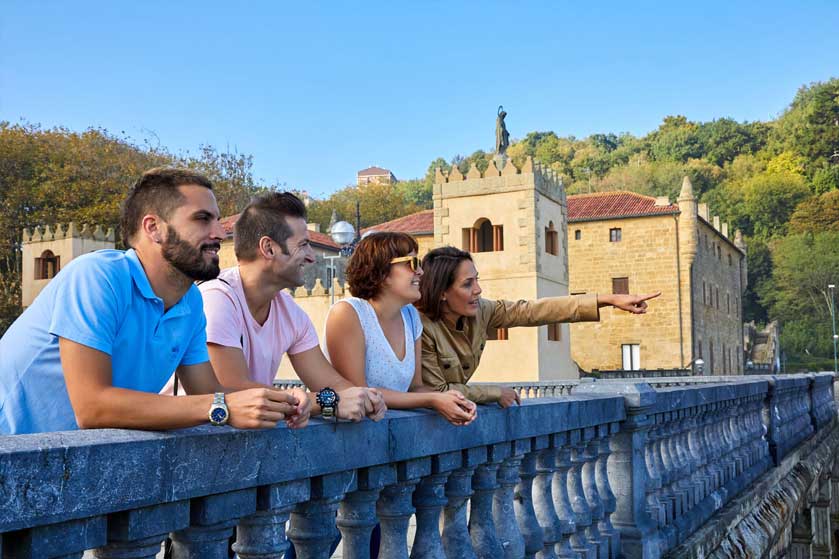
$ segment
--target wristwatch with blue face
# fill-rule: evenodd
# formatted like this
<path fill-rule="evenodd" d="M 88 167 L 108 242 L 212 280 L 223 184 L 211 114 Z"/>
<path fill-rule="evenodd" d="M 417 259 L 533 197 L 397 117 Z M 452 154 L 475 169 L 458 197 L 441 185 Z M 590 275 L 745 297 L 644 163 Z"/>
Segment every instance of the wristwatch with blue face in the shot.
<path fill-rule="evenodd" d="M 330 418 L 334 417 L 337 422 L 337 408 L 340 397 L 338 395 L 333 389 L 326 387 L 316 394 L 316 401 L 321 408 L 321 413 L 324 418 Z"/>
<path fill-rule="evenodd" d="M 214 399 L 209 411 L 209 419 L 212 425 L 219 426 L 224 425 L 228 422 L 229 416 L 229 412 L 224 400 L 224 393 L 220 392 L 214 394 Z"/>

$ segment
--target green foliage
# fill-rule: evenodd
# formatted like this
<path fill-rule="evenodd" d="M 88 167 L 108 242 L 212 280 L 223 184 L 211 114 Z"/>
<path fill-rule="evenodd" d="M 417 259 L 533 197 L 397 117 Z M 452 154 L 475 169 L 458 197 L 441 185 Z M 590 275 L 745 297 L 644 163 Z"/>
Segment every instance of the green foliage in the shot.
<path fill-rule="evenodd" d="M 423 207 L 406 199 L 402 191 L 395 185 L 384 183 L 370 183 L 362 186 L 348 186 L 336 192 L 325 200 L 312 202 L 308 208 L 309 221 L 313 223 L 320 223 L 324 231 L 330 220 L 333 210 L 337 213 L 338 219 L 351 222 L 355 227 L 356 201 L 360 202 L 361 224 L 362 228 L 388 221 L 415 212 L 420 211 Z"/>
<path fill-rule="evenodd" d="M 834 190 L 806 200 L 797 206 L 790 219 L 789 228 L 790 233 L 816 233 L 822 231 L 839 231 L 839 190 Z"/>
<path fill-rule="evenodd" d="M 808 167 L 808 175 L 826 163 L 834 164 L 839 163 L 834 156 L 839 150 L 839 79 L 835 78 L 825 82 L 813 83 L 800 89 L 789 107 L 777 121 L 771 136 L 771 147 L 775 152 L 787 150 L 804 157 Z"/>
<path fill-rule="evenodd" d="M 747 287 L 743 297 L 743 312 L 745 321 L 754 321 L 758 324 L 765 324 L 769 322 L 768 310 L 761 302 L 759 294 L 771 289 L 772 265 L 772 258 L 770 249 L 767 243 L 757 239 L 753 239 L 748 246 L 747 255 Z"/>
<path fill-rule="evenodd" d="M 835 284 L 839 274 L 839 231 L 790 235 L 772 243 L 772 280 L 765 283 L 760 289 L 762 301 L 769 309 L 771 318 L 780 320 L 782 325 L 782 345 L 788 352 L 821 356 L 832 355 L 829 284 Z"/>
<path fill-rule="evenodd" d="M 795 207 L 810 195 L 810 191 L 801 175 L 787 171 L 772 172 L 768 171 L 746 180 L 743 187 L 744 201 L 744 209 L 750 221 L 755 235 L 765 238 L 769 238 L 778 234 L 782 235 L 786 232 L 787 222 Z"/>
<path fill-rule="evenodd" d="M 839 190 L 839 164 L 832 165 L 826 164 L 814 171 L 812 182 L 813 190 L 815 194 L 822 194 L 832 191 Z"/>

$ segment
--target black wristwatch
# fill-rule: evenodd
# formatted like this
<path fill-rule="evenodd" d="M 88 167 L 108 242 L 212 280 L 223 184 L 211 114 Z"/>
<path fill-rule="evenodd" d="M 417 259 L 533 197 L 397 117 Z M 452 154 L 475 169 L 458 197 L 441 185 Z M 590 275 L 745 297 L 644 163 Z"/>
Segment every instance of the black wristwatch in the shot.
<path fill-rule="evenodd" d="M 337 393 L 333 389 L 326 387 L 317 393 L 316 397 L 316 401 L 321 408 L 321 413 L 324 418 L 334 418 L 337 423 L 337 413 L 338 403 L 340 399 Z"/>

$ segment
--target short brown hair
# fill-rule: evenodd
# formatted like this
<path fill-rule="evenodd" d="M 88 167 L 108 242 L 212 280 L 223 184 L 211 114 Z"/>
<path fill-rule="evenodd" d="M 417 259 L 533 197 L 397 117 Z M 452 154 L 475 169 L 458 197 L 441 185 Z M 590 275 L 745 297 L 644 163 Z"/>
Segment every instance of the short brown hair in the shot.
<path fill-rule="evenodd" d="M 422 262 L 423 275 L 420 281 L 421 299 L 415 303 L 416 308 L 432 321 L 436 321 L 442 318 L 443 293 L 453 285 L 458 267 L 464 260 L 473 261 L 469 253 L 451 246 L 435 248 L 425 255 Z"/>
<path fill-rule="evenodd" d="M 123 204 L 120 222 L 123 243 L 128 247 L 132 247 L 132 240 L 140 227 L 140 222 L 143 216 L 151 213 L 159 215 L 163 220 L 168 220 L 176 208 L 183 203 L 184 199 L 177 187 L 189 185 L 199 185 L 212 190 L 213 184 L 206 176 L 188 169 L 167 167 L 158 167 L 147 170 L 133 186 Z"/>
<path fill-rule="evenodd" d="M 287 239 L 292 236 L 292 231 L 286 220 L 287 217 L 297 217 L 306 219 L 307 211 L 304 203 L 296 196 L 289 192 L 279 193 L 275 192 L 256 197 L 251 202 L 241 213 L 234 227 L 234 252 L 238 260 L 245 261 L 253 261 L 257 256 L 259 241 L 263 236 L 267 236 L 279 244 L 284 253 L 288 255 Z"/>
<path fill-rule="evenodd" d="M 346 279 L 353 296 L 368 300 L 373 298 L 381 292 L 383 284 L 390 272 L 391 260 L 398 257 L 406 256 L 410 253 L 418 251 L 418 244 L 410 234 L 394 232 L 382 232 L 369 234 L 359 242 L 349 260 L 346 270 Z"/>

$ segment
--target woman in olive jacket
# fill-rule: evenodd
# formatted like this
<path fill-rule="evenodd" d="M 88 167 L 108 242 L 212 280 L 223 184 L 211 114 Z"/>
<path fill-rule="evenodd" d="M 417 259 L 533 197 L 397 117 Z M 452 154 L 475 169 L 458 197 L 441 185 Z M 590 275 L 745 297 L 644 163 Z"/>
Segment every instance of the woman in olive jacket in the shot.
<path fill-rule="evenodd" d="M 495 386 L 478 386 L 466 384 L 477 368 L 486 342 L 488 329 L 544 325 L 563 322 L 599 321 L 599 307 L 613 306 L 635 314 L 646 313 L 647 300 L 657 297 L 660 293 L 642 296 L 613 294 L 607 295 L 588 294 L 584 295 L 544 298 L 533 301 L 495 301 L 482 298 L 478 278 L 478 272 L 469 253 L 453 247 L 441 247 L 428 252 L 423 259 L 422 266 L 424 273 L 420 284 L 421 298 L 415 305 L 420 312 L 423 324 L 422 341 L 422 375 L 424 384 L 441 391 L 454 389 L 463 393 L 465 397 L 477 403 L 498 402 L 503 408 L 519 402 L 518 393 L 511 388 Z"/>

